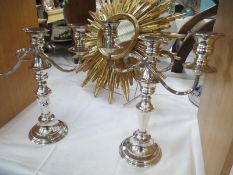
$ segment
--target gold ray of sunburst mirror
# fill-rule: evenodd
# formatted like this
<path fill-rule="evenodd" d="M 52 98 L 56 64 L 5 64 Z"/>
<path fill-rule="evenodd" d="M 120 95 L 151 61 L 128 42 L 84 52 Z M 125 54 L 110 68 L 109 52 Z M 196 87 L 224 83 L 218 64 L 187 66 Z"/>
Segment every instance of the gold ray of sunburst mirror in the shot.
<path fill-rule="evenodd" d="M 118 31 L 116 42 L 121 47 L 112 54 L 112 58 L 116 66 L 121 69 L 126 68 L 135 63 L 135 59 L 130 57 L 128 53 L 132 52 L 138 54 L 143 55 L 143 43 L 138 40 L 138 36 L 142 34 L 152 33 L 169 37 L 169 34 L 172 38 L 175 36 L 162 30 L 170 28 L 170 22 L 181 16 L 180 14 L 169 15 L 165 15 L 169 8 L 173 0 L 167 0 L 159 5 L 156 5 L 159 0 L 155 1 L 147 0 L 118 0 L 108 1 L 101 0 L 100 3 L 101 8 L 94 12 L 90 12 L 92 20 L 89 19 L 90 25 L 88 25 L 85 42 L 85 46 L 90 49 L 87 55 L 84 56 L 84 61 L 77 71 L 83 71 L 88 73 L 82 85 L 85 86 L 90 81 L 95 82 L 96 84 L 94 92 L 94 96 L 97 96 L 103 88 L 108 89 L 108 100 L 111 104 L 113 97 L 114 89 L 121 87 L 126 100 L 129 100 L 129 95 L 130 93 L 129 86 L 133 84 L 133 80 L 137 75 L 137 71 L 133 70 L 130 72 L 121 72 L 123 73 L 115 72 L 107 63 L 107 59 L 108 54 L 102 49 L 103 25 L 102 21 L 113 20 L 119 20 L 120 24 L 117 28 L 117 33 Z"/>

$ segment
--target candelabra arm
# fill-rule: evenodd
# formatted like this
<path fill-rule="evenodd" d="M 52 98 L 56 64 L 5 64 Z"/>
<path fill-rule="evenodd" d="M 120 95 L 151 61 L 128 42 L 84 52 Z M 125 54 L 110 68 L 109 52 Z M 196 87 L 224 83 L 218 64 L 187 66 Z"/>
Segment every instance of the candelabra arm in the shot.
<path fill-rule="evenodd" d="M 145 58 L 140 55 L 135 53 L 129 53 L 129 56 L 135 58 L 138 62 L 142 62 L 144 59 Z"/>
<path fill-rule="evenodd" d="M 15 63 L 14 67 L 10 68 L 8 71 L 4 72 L 0 72 L 0 76 L 5 77 L 9 75 L 15 73 L 13 72 L 17 72 L 15 71 L 19 69 L 18 68 L 22 65 L 23 61 L 22 60 L 18 60 L 16 64 Z"/>
<path fill-rule="evenodd" d="M 195 78 L 192 88 L 189 89 L 185 91 L 179 91 L 175 90 L 170 87 L 159 77 L 158 78 L 158 79 L 163 86 L 169 91 L 174 94 L 179 95 L 186 95 L 191 93 L 195 90 L 198 85 L 200 77 L 200 75 L 196 75 Z"/>
<path fill-rule="evenodd" d="M 160 53 L 161 54 L 165 55 L 169 57 L 171 61 L 169 65 L 166 67 L 162 69 L 157 69 L 157 72 L 166 72 L 170 70 L 171 70 L 175 60 L 175 56 L 170 52 L 165 50 L 161 50 Z"/>
<path fill-rule="evenodd" d="M 139 61 L 135 64 L 130 66 L 130 67 L 122 69 L 123 68 L 117 68 L 114 62 L 113 60 L 112 62 L 111 55 L 112 54 L 109 54 L 108 59 L 107 61 L 109 66 L 115 71 L 120 73 L 124 73 L 132 71 L 136 69 L 138 69 L 138 68 L 142 63 L 141 57 L 140 59 L 138 56 L 134 55 L 134 59 L 135 58 Z M 131 52 L 131 56 L 133 55 Z"/>
<path fill-rule="evenodd" d="M 44 59 L 45 59 L 56 68 L 61 71 L 64 72 L 72 72 L 77 68 L 75 67 L 71 69 L 65 69 L 60 66 L 54 61 L 48 57 L 49 56 L 44 53 L 40 53 L 40 56 Z"/>
<path fill-rule="evenodd" d="M 16 52 L 16 56 L 18 57 L 18 60 L 14 66 L 7 71 L 6 72 L 2 72 L 2 74 L 0 71 L 0 76 L 6 77 L 7 76 L 11 74 L 12 74 L 17 71 L 20 66 L 21 66 L 23 62 L 30 61 L 32 61 L 32 58 L 28 57 L 27 56 L 28 53 L 31 52 L 32 49 L 30 48 L 25 48 L 21 49 Z"/>
<path fill-rule="evenodd" d="M 174 94 L 179 95 L 185 95 L 189 94 L 194 91 L 196 87 L 197 87 L 199 82 L 200 76 L 198 73 L 195 77 L 195 78 L 194 82 L 192 86 L 193 87 L 185 91 L 179 91 L 175 90 L 166 84 L 164 80 L 158 76 L 157 75 L 156 71 L 148 64 L 145 64 L 145 65 L 156 77 L 161 84 L 169 91 Z"/>

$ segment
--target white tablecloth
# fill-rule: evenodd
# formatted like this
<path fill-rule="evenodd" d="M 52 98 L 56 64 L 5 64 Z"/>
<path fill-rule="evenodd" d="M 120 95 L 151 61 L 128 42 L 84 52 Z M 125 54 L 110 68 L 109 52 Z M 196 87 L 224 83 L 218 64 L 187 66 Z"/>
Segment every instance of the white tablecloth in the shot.
<path fill-rule="evenodd" d="M 31 127 L 35 124 L 41 111 L 35 101 L 13 119 L 0 129 L 0 175 L 157 175 L 204 175 L 202 154 L 197 119 L 197 108 L 191 104 L 186 96 L 176 96 L 166 91 L 162 86 L 158 85 L 156 93 L 153 97 L 153 102 L 155 109 L 152 115 L 149 126 L 149 131 L 156 142 L 161 146 L 163 154 L 160 162 L 155 166 L 148 168 L 139 168 L 128 165 L 125 161 L 121 159 L 118 152 L 118 148 L 122 140 L 131 135 L 137 128 L 137 111 L 135 107 L 136 101 L 126 106 L 122 105 L 124 101 L 120 95 L 115 95 L 115 99 L 112 105 L 109 105 L 107 101 L 107 91 L 103 90 L 99 97 L 93 98 L 93 84 L 89 84 L 83 88 L 80 87 L 85 75 L 84 73 L 77 74 L 73 73 L 61 73 L 53 68 L 49 72 L 49 87 L 54 91 L 50 97 L 51 105 L 51 110 L 56 116 L 56 118 L 66 122 L 69 128 L 69 133 L 64 139 L 57 143 L 50 145 L 42 146 L 31 143 L 28 138 L 28 133 Z M 190 79 L 179 79 L 172 75 L 166 80 L 177 89 L 183 90 L 191 86 L 192 82 Z"/>

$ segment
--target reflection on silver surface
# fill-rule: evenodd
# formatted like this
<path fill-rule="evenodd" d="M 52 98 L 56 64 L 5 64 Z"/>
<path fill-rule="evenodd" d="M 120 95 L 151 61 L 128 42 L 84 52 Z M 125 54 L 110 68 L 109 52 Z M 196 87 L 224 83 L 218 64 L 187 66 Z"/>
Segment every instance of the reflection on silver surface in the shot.
<path fill-rule="evenodd" d="M 135 31 L 133 23 L 128 20 L 120 20 L 119 26 L 117 28 L 117 41 L 120 43 L 129 42 L 127 41 L 133 40 L 133 38 L 135 35 Z"/>
<path fill-rule="evenodd" d="M 119 49 L 119 46 L 117 44 L 117 37 L 118 35 L 117 30 L 119 23 L 120 25 L 119 21 L 102 21 L 104 29 L 104 32 L 102 41 L 101 45 L 102 43 L 102 48 L 100 49 L 103 49 L 105 53 L 111 54 L 117 49 Z"/>

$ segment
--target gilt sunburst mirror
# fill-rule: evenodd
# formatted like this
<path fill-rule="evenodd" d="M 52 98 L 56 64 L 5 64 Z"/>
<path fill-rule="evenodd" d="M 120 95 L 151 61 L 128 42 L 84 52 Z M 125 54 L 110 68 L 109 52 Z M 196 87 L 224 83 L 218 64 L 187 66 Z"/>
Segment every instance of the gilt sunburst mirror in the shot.
<path fill-rule="evenodd" d="M 86 78 L 83 80 L 82 86 L 87 85 L 89 81 L 95 82 L 94 96 L 98 96 L 101 90 L 104 88 L 108 90 L 108 100 L 111 104 L 115 89 L 121 88 L 125 98 L 129 101 L 130 86 L 133 85 L 134 79 L 137 75 L 137 71 L 133 70 L 130 72 L 122 72 L 122 73 L 114 71 L 107 63 L 107 55 L 101 47 L 101 43 L 103 34 L 103 25 L 102 21 L 111 20 L 120 20 L 120 24 L 118 27 L 118 41 L 121 46 L 117 51 L 112 54 L 113 61 L 118 68 L 127 68 L 131 64 L 135 63 L 135 59 L 130 57 L 128 53 L 135 53 L 143 56 L 143 43 L 138 39 L 139 35 L 144 34 L 152 33 L 169 37 L 170 33 L 166 32 L 163 32 L 163 30 L 170 28 L 170 22 L 175 20 L 179 15 L 166 13 L 171 5 L 172 0 L 166 0 L 162 3 L 158 5 L 158 1 L 144 0 L 112 0 L 112 2 L 109 0 L 106 1 L 100 0 L 100 8 L 95 12 L 90 12 L 92 19 L 88 20 L 90 23 L 87 28 L 85 43 L 85 47 L 89 48 L 89 52 L 84 57 L 84 62 L 82 63 L 77 71 L 82 71 L 87 72 Z"/>

